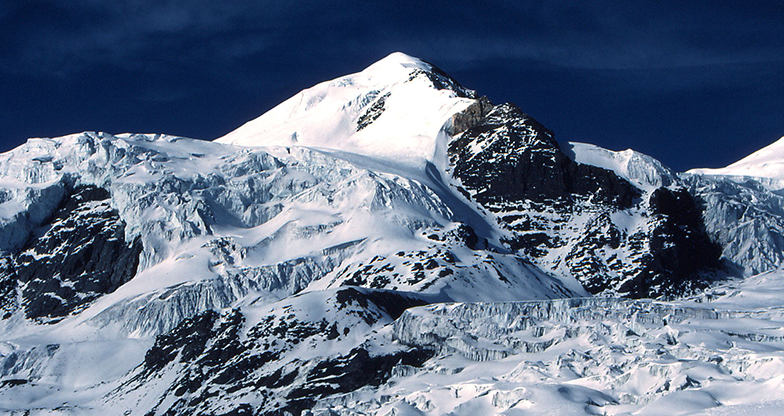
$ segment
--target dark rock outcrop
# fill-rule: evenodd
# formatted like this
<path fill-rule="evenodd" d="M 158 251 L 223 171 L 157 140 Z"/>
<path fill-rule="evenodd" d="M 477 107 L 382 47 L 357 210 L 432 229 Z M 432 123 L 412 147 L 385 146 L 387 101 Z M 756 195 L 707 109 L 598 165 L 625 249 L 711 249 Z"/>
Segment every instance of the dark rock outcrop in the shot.
<path fill-rule="evenodd" d="M 492 105 L 487 99 L 480 99 L 452 119 L 453 138 L 448 148 L 452 176 L 459 180 L 462 193 L 496 214 L 498 223 L 512 234 L 503 240 L 510 249 L 536 259 L 543 259 L 556 250 L 560 252 L 544 268 L 555 267 L 577 279 L 589 293 L 611 292 L 632 297 L 672 296 L 704 285 L 706 275 L 719 267 L 720 248 L 711 242 L 704 230 L 700 208 L 685 190 L 658 189 L 650 196 L 646 227 L 631 229 L 614 223 L 613 214 L 627 210 L 630 216 L 638 216 L 645 205 L 642 191 L 610 170 L 573 161 L 559 146 L 552 132 L 511 104 Z"/>
<path fill-rule="evenodd" d="M 125 224 L 109 203 L 109 193 L 101 188 L 89 186 L 75 189 L 63 201 L 61 206 L 42 228 L 40 237 L 31 239 L 21 253 L 5 259 L 0 287 L 3 299 L 10 298 L 17 286 L 21 289 L 21 304 L 27 318 L 49 320 L 64 317 L 89 304 L 100 296 L 114 291 L 134 276 L 138 266 L 142 245 L 139 239 L 129 242 L 125 242 Z M 9 308 L 4 306 L 7 313 Z"/>
<path fill-rule="evenodd" d="M 633 279 L 626 282 L 619 288 L 620 292 L 634 298 L 648 297 L 652 295 L 671 297 L 695 289 L 706 287 L 710 281 L 704 272 L 713 269 L 720 269 L 721 246 L 710 239 L 705 230 L 700 208 L 690 193 L 684 187 L 673 190 L 665 188 L 658 188 L 651 194 L 649 203 L 654 219 L 655 226 L 650 234 L 650 254 L 645 257 L 645 269 Z"/>
<path fill-rule="evenodd" d="M 114 393 L 120 395 L 158 378 L 164 373 L 176 373 L 176 379 L 162 394 L 152 412 L 156 414 L 179 415 L 204 414 L 301 414 L 319 399 L 333 394 L 350 392 L 365 386 L 378 386 L 390 378 L 397 365 L 419 367 L 434 355 L 432 349 L 402 347 L 383 353 L 373 352 L 362 346 L 356 346 L 347 352 L 323 352 L 304 359 L 290 351 L 308 347 L 318 350 L 318 346 L 349 334 L 360 321 L 374 325 L 382 317 L 388 319 L 399 316 L 408 307 L 424 304 L 421 300 L 391 291 L 379 291 L 349 287 L 336 291 L 323 307 L 334 308 L 339 313 L 336 322 L 319 319 L 308 320 L 293 313 L 273 314 L 261 318 L 257 324 L 247 329 L 244 313 L 236 308 L 220 315 L 211 310 L 184 320 L 170 332 L 159 336 L 146 354 L 144 362 Z"/>
<path fill-rule="evenodd" d="M 390 96 L 390 93 L 386 93 L 380 97 L 376 99 L 376 100 L 357 121 L 357 131 L 360 131 L 369 125 L 379 117 L 382 115 L 385 109 L 385 103 L 386 99 Z"/>
<path fill-rule="evenodd" d="M 287 404 L 282 410 L 295 415 L 299 415 L 314 404 L 317 399 L 332 394 L 350 392 L 366 386 L 377 387 L 390 378 L 393 367 L 400 365 L 419 367 L 435 355 L 435 351 L 427 349 L 415 348 L 390 354 L 371 356 L 364 348 L 356 348 L 346 355 L 322 361 L 310 370 L 306 377 L 307 383 L 291 391 L 287 396 Z"/>
<path fill-rule="evenodd" d="M 453 168 L 453 175 L 461 181 L 464 187 L 475 190 L 474 198 L 481 203 L 499 203 L 526 200 L 537 202 L 555 201 L 572 202 L 574 196 L 592 197 L 596 203 L 602 203 L 622 208 L 630 207 L 639 193 L 636 188 L 610 171 L 593 166 L 575 163 L 562 152 L 551 131 L 532 118 L 524 114 L 513 104 L 501 104 L 493 108 L 474 126 L 467 129 L 450 143 L 448 151 Z"/>
<path fill-rule="evenodd" d="M 430 66 L 430 70 L 415 69 L 409 76 L 409 81 L 410 81 L 418 77 L 425 77 L 432 83 L 433 87 L 439 90 L 447 89 L 453 91 L 459 97 L 477 99 L 477 93 L 470 89 L 464 87 L 458 82 L 438 67 L 430 63 L 426 63 Z"/>
<path fill-rule="evenodd" d="M 10 258 L 0 258 L 0 318 L 7 319 L 11 317 L 18 307 L 17 292 L 17 278 L 13 270 L 12 259 Z"/>

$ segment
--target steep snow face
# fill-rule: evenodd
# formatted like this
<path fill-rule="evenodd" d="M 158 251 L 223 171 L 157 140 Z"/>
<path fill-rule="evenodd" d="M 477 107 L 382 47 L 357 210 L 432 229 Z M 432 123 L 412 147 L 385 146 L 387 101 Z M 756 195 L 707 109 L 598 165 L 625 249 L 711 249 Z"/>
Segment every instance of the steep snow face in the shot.
<path fill-rule="evenodd" d="M 630 149 L 618 152 L 605 149 L 595 145 L 583 143 L 570 142 L 564 151 L 571 154 L 573 160 L 578 163 L 600 167 L 614 172 L 639 188 L 647 191 L 651 191 L 656 188 L 673 185 L 676 181 L 675 174 L 657 160 L 649 156 Z"/>
<path fill-rule="evenodd" d="M 775 270 L 780 267 L 784 258 L 784 197 L 770 190 L 756 179 L 710 175 L 685 174 L 680 177 L 689 190 L 704 206 L 703 215 L 706 230 L 722 247 L 722 256 L 729 262 L 731 266 L 747 276 Z"/>
<path fill-rule="evenodd" d="M 441 166 L 443 161 L 437 157 L 439 148 L 443 149 L 445 137 L 441 132 L 451 121 L 451 116 L 470 105 L 476 97 L 474 92 L 463 88 L 441 71 L 420 60 L 401 53 L 393 53 L 361 72 L 322 83 L 299 93 L 258 118 L 217 140 L 219 142 L 247 146 L 303 146 L 343 151 L 391 161 L 395 163 L 423 167 L 427 160 Z"/>
<path fill-rule="evenodd" d="M 679 176 L 705 207 L 703 213 L 707 231 L 723 248 L 723 257 L 735 268 L 747 276 L 778 269 L 784 259 L 784 199 L 781 194 L 784 189 L 784 137 L 770 145 L 724 168 L 716 169 L 693 169 Z"/>
<path fill-rule="evenodd" d="M 723 168 L 711 169 L 694 169 L 687 173 L 714 176 L 726 176 L 760 178 L 764 178 L 763 182 L 770 189 L 775 191 L 784 188 L 784 136 L 782 138 L 768 146 L 755 152 L 748 156 L 734 163 Z"/>

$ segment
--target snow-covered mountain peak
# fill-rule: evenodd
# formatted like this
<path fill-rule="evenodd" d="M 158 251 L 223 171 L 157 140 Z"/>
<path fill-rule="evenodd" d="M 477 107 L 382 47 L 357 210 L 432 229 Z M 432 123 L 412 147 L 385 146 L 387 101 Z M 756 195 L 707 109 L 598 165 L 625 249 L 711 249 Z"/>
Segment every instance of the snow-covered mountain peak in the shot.
<path fill-rule="evenodd" d="M 784 317 L 779 299 L 784 291 L 784 193 L 772 193 L 757 181 L 722 176 L 675 174 L 653 158 L 631 150 L 617 152 L 586 144 L 557 142 L 554 133 L 512 103 L 495 104 L 460 85 L 432 64 L 397 52 L 359 72 L 311 87 L 216 142 L 153 134 L 82 133 L 58 138 L 38 138 L 0 156 L 0 399 L 0 412 L 15 414 L 162 414 L 420 415 L 529 414 L 682 414 L 720 405 L 725 409 L 784 396 Z M 775 272 L 710 288 L 724 274 L 743 276 Z M 775 164 L 780 144 L 759 157 Z M 704 290 L 689 300 L 666 301 Z"/>
<path fill-rule="evenodd" d="M 409 69 L 431 70 L 432 66 L 417 58 L 401 52 L 393 52 L 382 59 L 372 64 L 362 72 L 375 71 L 389 71 L 397 69 L 397 67 L 401 67 Z"/>
<path fill-rule="evenodd" d="M 246 146 L 300 146 L 352 153 L 419 167 L 431 162 L 441 166 L 445 160 L 445 146 L 448 139 L 443 131 L 451 126 L 452 116 L 475 102 L 475 93 L 462 87 L 437 68 L 420 60 L 401 53 L 393 53 L 360 72 L 322 83 L 302 91 L 266 113 L 215 141 Z"/>
<path fill-rule="evenodd" d="M 694 169 L 687 172 L 691 174 L 714 175 L 759 178 L 765 178 L 761 182 L 767 187 L 772 190 L 778 190 L 784 188 L 784 136 L 775 142 L 753 153 L 742 159 L 723 168 L 711 169 Z"/>

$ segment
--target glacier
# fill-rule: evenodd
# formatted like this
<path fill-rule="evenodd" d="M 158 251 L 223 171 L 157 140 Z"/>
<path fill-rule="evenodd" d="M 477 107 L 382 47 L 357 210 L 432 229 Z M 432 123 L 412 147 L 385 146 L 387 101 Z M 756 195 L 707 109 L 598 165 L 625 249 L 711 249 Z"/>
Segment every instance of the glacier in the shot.
<path fill-rule="evenodd" d="M 782 272 L 771 272 L 744 281 L 722 284 L 694 298 L 673 302 L 603 298 L 588 298 L 522 302 L 441 304 L 408 309 L 393 325 L 394 338 L 405 345 L 434 348 L 442 359 L 432 360 L 421 369 L 408 369 L 379 391 L 323 401 L 312 414 L 347 414 L 357 401 L 378 403 L 364 414 L 698 414 L 718 414 L 752 408 L 770 399 L 769 414 L 780 411 L 782 355 L 784 337 L 780 301 Z"/>
<path fill-rule="evenodd" d="M 585 143 L 558 141 L 552 132 L 511 103 L 496 104 L 460 84 L 430 63 L 396 52 L 363 70 L 307 89 L 212 143 L 164 134 L 81 133 L 55 138 L 36 138 L 0 156 L 0 411 L 10 414 L 171 414 L 417 415 L 428 414 L 712 414 L 758 407 L 772 413 L 781 410 L 784 333 L 781 306 L 784 228 L 777 172 L 755 169 L 758 159 L 773 167 L 776 145 L 723 170 L 675 173 L 655 159 L 632 150 L 616 152 Z"/>

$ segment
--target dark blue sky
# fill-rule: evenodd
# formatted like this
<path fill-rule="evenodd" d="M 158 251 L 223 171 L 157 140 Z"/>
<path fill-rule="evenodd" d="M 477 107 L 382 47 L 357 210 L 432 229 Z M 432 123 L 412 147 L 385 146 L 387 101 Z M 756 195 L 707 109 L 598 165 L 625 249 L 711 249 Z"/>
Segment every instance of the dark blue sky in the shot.
<path fill-rule="evenodd" d="M 618 151 L 630 147 L 656 157 L 675 169 L 723 166 L 784 136 L 784 3 L 780 1 L 658 1 L 594 2 L 500 1 L 468 2 L 344 0 L 339 2 L 115 0 L 2 1 L 0 13 L 0 151 L 8 150 L 30 137 L 51 137 L 87 130 L 112 132 L 159 132 L 204 139 L 218 138 L 292 95 L 319 82 L 357 71 L 392 52 L 401 51 L 436 64 L 463 84 L 498 103 L 509 100 L 553 130 L 559 139 L 595 143 Z"/>

